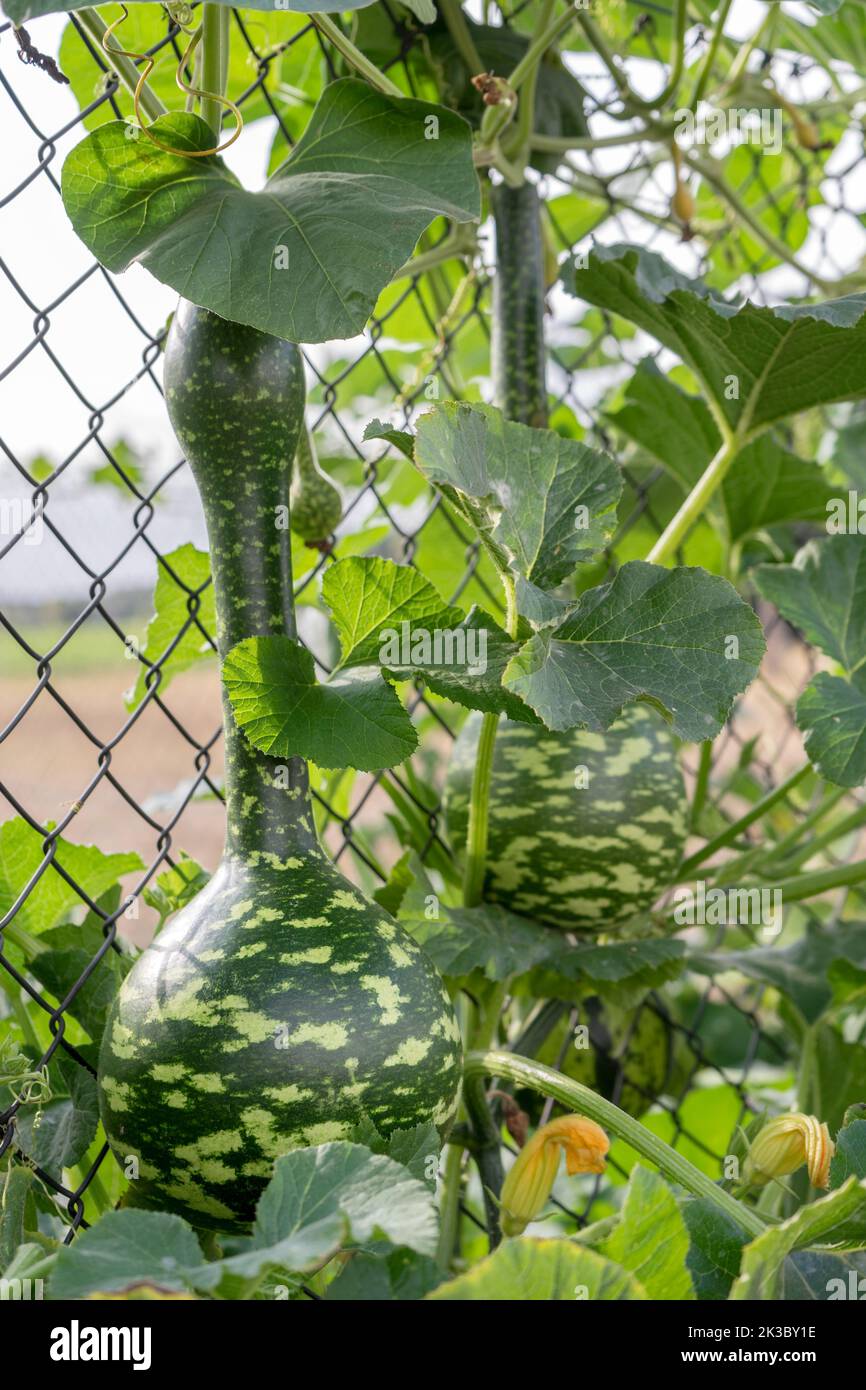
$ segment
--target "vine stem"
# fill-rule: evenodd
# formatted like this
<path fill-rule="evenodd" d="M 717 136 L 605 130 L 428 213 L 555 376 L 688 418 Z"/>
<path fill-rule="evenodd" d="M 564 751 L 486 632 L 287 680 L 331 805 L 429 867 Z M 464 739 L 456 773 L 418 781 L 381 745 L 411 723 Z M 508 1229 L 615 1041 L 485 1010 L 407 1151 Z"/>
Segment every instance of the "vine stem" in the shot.
<path fill-rule="evenodd" d="M 728 429 L 728 434 L 704 472 L 646 557 L 649 562 L 661 564 L 675 552 L 691 528 L 700 518 L 706 506 L 721 484 L 742 447 L 743 442 L 738 434 Z"/>
<path fill-rule="evenodd" d="M 718 53 L 730 9 L 732 4 L 732 0 L 722 0 L 719 9 L 709 47 L 704 57 L 689 106 L 692 111 L 696 110 L 706 91 Z"/>
<path fill-rule="evenodd" d="M 485 69 L 474 42 L 459 0 L 438 0 L 438 6 L 455 47 L 470 75 L 474 76 L 482 73 Z"/>
<path fill-rule="evenodd" d="M 74 12 L 72 17 L 98 46 L 100 53 L 105 52 L 102 47 L 102 39 L 108 28 L 95 9 L 87 7 Z M 112 69 L 131 96 L 135 93 L 140 74 L 135 64 L 126 56 L 112 52 L 107 55 Z M 167 109 L 153 91 L 145 83 L 140 96 L 140 107 L 150 122 L 167 113 Z"/>
<path fill-rule="evenodd" d="M 449 1273 L 458 1235 L 460 1210 L 460 1194 L 462 1175 L 463 1145 L 454 1143 L 448 1145 L 445 1161 L 439 1207 L 440 1226 L 437 1247 L 437 1264 L 444 1273 Z"/>
<path fill-rule="evenodd" d="M 663 1175 L 696 1196 L 710 1201 L 752 1236 L 761 1235 L 767 1227 L 760 1216 L 721 1188 L 684 1157 L 622 1110 L 587 1087 L 542 1064 L 509 1052 L 492 1050 L 487 1052 L 473 1051 L 467 1055 L 464 1068 L 464 1092 L 468 1106 L 484 1101 L 484 1077 L 497 1076 L 527 1086 L 592 1119 L 621 1139 L 659 1169 Z"/>
<path fill-rule="evenodd" d="M 682 879 L 720 849 L 732 844 L 741 834 L 776 804 L 787 796 L 805 777 L 811 770 L 811 764 L 807 762 L 761 799 L 747 812 L 686 859 L 680 866 L 677 873 L 677 878 Z"/>
<path fill-rule="evenodd" d="M 801 264 L 796 255 L 777 237 L 766 228 L 715 167 L 712 161 L 690 151 L 683 151 L 683 158 L 716 192 L 772 253 L 825 294 L 833 294 L 837 288 L 825 279 L 816 275 Z"/>
<path fill-rule="evenodd" d="M 775 862 L 782 872 L 791 873 L 800 868 L 824 849 L 846 835 L 862 827 L 866 822 L 866 805 L 861 805 L 847 816 L 833 824 L 787 859 L 774 851 L 772 858 L 768 859 L 768 868 Z M 816 814 L 809 818 L 809 825 L 804 828 L 811 828 L 841 797 L 849 792 L 850 788 L 837 788 L 839 796 L 831 795 L 820 809 L 820 817 Z M 799 832 L 805 827 L 797 827 Z"/>
<path fill-rule="evenodd" d="M 202 35 L 202 90 L 208 94 L 201 99 L 201 116 L 219 141 L 223 107 L 221 102 L 214 98 L 223 95 L 230 38 L 229 26 L 230 14 L 228 7 L 213 0 L 206 0 L 203 6 Z"/>
<path fill-rule="evenodd" d="M 403 98 L 405 94 L 382 70 L 363 54 L 352 41 L 327 14 L 315 13 L 310 16 L 312 21 L 349 63 L 376 88 L 385 94 L 394 97 Z"/>
<path fill-rule="evenodd" d="M 483 717 L 470 796 L 465 866 L 463 885 L 463 907 L 476 907 L 482 899 L 488 840 L 490 787 L 495 743 L 499 719 L 499 713 L 485 713 Z M 512 638 L 516 637 L 517 625 L 516 598 L 514 581 L 503 575 L 506 598 L 506 629 Z"/>
<path fill-rule="evenodd" d="M 535 35 L 526 52 L 507 79 L 508 85 L 515 91 L 534 75 L 540 62 L 550 47 L 573 22 L 575 17 L 574 13 L 569 7 L 565 13 Z"/>

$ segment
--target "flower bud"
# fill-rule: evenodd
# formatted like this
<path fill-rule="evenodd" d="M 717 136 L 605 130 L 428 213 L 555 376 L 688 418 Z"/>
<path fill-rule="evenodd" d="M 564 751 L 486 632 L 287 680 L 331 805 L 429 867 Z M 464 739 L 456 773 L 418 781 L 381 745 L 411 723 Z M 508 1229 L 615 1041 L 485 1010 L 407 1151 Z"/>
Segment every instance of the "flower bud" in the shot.
<path fill-rule="evenodd" d="M 558 1171 L 561 1149 L 565 1150 L 567 1172 L 572 1175 L 585 1172 L 603 1173 L 609 1144 L 608 1136 L 594 1121 L 578 1115 L 567 1115 L 542 1126 L 520 1151 L 506 1178 L 502 1189 L 500 1221 L 503 1234 L 510 1236 L 519 1235 L 541 1211 L 550 1193 Z"/>
<path fill-rule="evenodd" d="M 829 1168 L 835 1149 L 826 1124 L 814 1117 L 799 1112 L 774 1118 L 760 1131 L 751 1145 L 744 1169 L 744 1180 L 748 1185 L 762 1186 L 774 1179 L 792 1173 L 806 1162 L 811 1185 L 825 1189 L 829 1183 Z"/>

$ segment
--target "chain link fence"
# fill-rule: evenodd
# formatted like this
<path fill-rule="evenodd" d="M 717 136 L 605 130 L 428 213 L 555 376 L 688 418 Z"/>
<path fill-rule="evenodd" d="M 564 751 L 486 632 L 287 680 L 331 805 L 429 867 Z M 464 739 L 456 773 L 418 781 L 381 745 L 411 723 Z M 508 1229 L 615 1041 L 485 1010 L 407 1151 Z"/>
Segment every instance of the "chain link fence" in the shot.
<path fill-rule="evenodd" d="M 102 930 L 103 941 L 63 999 L 48 993 L 7 938 L 0 955 L 7 1018 L 20 1022 L 22 999 L 38 1005 L 51 1038 L 32 1070 L 64 1057 L 94 1075 L 94 1054 L 70 1016 L 76 998 L 107 970 L 121 934 L 133 933 L 141 897 L 189 844 L 206 843 L 212 868 L 219 850 L 220 734 L 214 683 L 207 727 L 162 677 L 185 644 L 216 649 L 207 616 L 207 579 L 193 586 L 176 565 L 173 543 L 204 532 L 184 461 L 170 455 L 146 473 L 131 463 L 123 439 L 130 407 L 164 439 L 160 354 L 166 323 L 149 308 L 149 291 L 88 261 L 65 222 L 58 189 L 61 159 L 96 113 L 130 113 L 106 56 L 72 16 L 62 52 L 91 68 L 93 96 L 80 112 L 31 57 L 60 21 L 33 23 L 28 40 L 6 23 L 0 30 L 3 144 L 18 151 L 20 167 L 0 198 L 0 217 L 14 220 L 15 235 L 0 234 L 4 336 L 0 389 L 9 405 L 0 442 L 3 495 L 17 497 L 21 510 L 6 506 L 0 544 L 0 651 L 8 679 L 2 708 L 0 820 L 20 817 L 42 845 L 37 864 L 12 894 L 7 863 L 0 933 L 19 921 L 53 879 Z M 501 609 L 471 540 L 433 494 L 402 506 L 393 461 L 361 442 L 364 426 L 378 410 L 412 420 L 434 390 L 443 398 L 487 391 L 489 235 L 482 234 L 483 262 L 463 278 L 398 282 L 385 296 L 363 339 L 308 352 L 309 423 L 340 463 L 347 512 L 339 535 L 382 528 L 377 551 L 411 565 L 452 535 L 461 547 L 461 568 L 444 597 Z M 731 210 L 687 243 L 672 220 L 670 149 L 627 146 L 570 156 L 557 178 L 547 175 L 550 239 L 557 253 L 585 249 L 594 241 L 636 241 L 672 256 L 694 275 L 726 268 L 739 291 L 759 300 L 810 292 L 805 266 L 830 280 L 844 274 L 861 237 L 854 180 L 863 176 L 862 150 L 828 175 L 814 153 L 787 148 L 784 170 L 768 176 L 766 151 L 746 144 L 737 193 L 749 214 L 770 220 L 777 241 L 803 246 L 787 265 Z M 730 985 L 690 975 L 646 997 L 614 1043 L 600 1024 L 606 1094 L 652 1116 L 668 1139 L 717 1175 L 728 1137 L 752 1107 L 768 1068 L 785 1068 L 787 1047 L 755 984 Z M 369 890 L 404 846 L 414 846 L 431 865 L 448 852 L 437 801 L 456 712 L 417 688 L 411 703 L 426 735 L 412 764 L 379 775 L 319 780 L 314 788 L 319 824 L 335 860 Z M 779 781 L 802 754 L 788 704 L 811 673 L 814 659 L 777 618 L 769 624 L 768 672 L 744 700 L 716 745 L 710 806 L 718 824 Z M 599 447 L 618 447 L 598 402 L 652 346 L 597 311 L 584 312 L 552 289 L 549 324 L 553 419 L 571 417 Z M 287 39 L 272 44 L 250 12 L 233 13 L 234 42 L 245 55 L 250 84 L 236 100 L 243 111 L 267 107 L 268 119 L 249 126 L 291 146 L 307 115 L 285 74 L 287 54 L 329 79 L 340 74 L 339 60 L 300 16 Z M 98 807 L 102 827 L 117 819 L 142 852 L 145 868 L 125 877 L 123 895 L 113 902 L 85 887 L 58 851 L 62 835 L 76 841 Z M 646 459 L 626 455 L 621 527 L 604 565 L 614 568 L 631 546 L 660 533 L 671 511 L 665 473 Z M 186 598 L 155 652 L 130 630 L 130 574 L 143 601 L 145 577 L 168 577 Z M 137 704 L 125 707 L 119 693 L 81 704 L 66 677 L 86 643 L 139 680 Z M 87 1195 L 109 1151 L 95 1143 L 73 1174 L 36 1167 L 71 1235 L 87 1222 Z M 755 56 L 794 100 L 831 103 L 839 82 L 823 66 L 780 49 Z M 646 67 L 666 52 L 656 32 L 668 12 L 656 4 L 625 6 L 632 23 L 621 56 L 637 53 Z M 648 1017 L 667 1039 L 662 1076 L 630 1076 L 631 1040 L 639 1044 Z M 618 103 L 609 73 L 587 61 L 579 67 L 590 115 L 602 117 Z M 399 39 L 394 59 L 415 91 L 412 46 L 421 41 L 409 18 L 386 1 L 382 8 Z M 32 1094 L 9 1087 L 0 1154 L 14 1146 Z M 110 513 L 96 506 L 84 464 L 94 458 L 112 485 Z M 334 556 L 316 553 L 296 584 L 300 604 L 314 600 L 317 577 Z M 167 17 L 152 54 L 181 61 L 183 37 Z M 725 1106 L 725 1139 L 707 1138 L 701 1094 Z M 174 774 L 154 796 L 148 772 L 161 747 L 170 748 Z M 69 761 L 75 765 L 72 798 L 58 805 L 56 788 Z M 582 1223 L 597 1213 L 601 1181 L 573 1218 Z M 482 1227 L 480 1194 L 469 1188 L 465 1213 Z M 50 775 L 36 796 L 31 770 L 35 760 Z M 698 24 L 689 30 L 690 55 L 707 44 Z M 63 578 L 45 590 L 41 560 Z M 613 1150 L 611 1169 L 624 1175 L 629 1158 Z M 51 444 L 50 458 L 32 456 L 35 440 Z M 511 7 L 510 22 L 520 25 L 529 4 Z M 48 609 L 54 617 L 50 631 L 33 618 Z M 317 635 L 312 606 L 301 630 Z M 694 774 L 698 750 L 688 748 L 684 760 Z M 86 345 L 100 343 L 96 371 Z M 819 214 L 806 226 L 807 209 L 820 200 Z M 11 599 L 3 572 L 14 576 Z"/>

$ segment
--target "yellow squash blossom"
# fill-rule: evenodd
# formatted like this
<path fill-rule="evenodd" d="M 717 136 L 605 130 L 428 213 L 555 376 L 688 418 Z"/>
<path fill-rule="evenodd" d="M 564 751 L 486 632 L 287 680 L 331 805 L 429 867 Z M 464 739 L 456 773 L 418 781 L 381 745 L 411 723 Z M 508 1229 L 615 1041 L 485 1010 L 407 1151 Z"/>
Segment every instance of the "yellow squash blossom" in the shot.
<path fill-rule="evenodd" d="M 760 1131 L 751 1145 L 744 1169 L 744 1179 L 748 1184 L 762 1186 L 775 1178 L 792 1173 L 806 1162 L 811 1185 L 825 1189 L 829 1183 L 829 1168 L 835 1149 L 826 1124 L 814 1117 L 799 1112 L 774 1118 Z"/>
<path fill-rule="evenodd" d="M 594 1121 L 578 1115 L 567 1115 L 542 1126 L 520 1151 L 505 1180 L 502 1190 L 500 1220 L 503 1234 L 509 1236 L 519 1235 L 541 1211 L 550 1193 L 558 1170 L 561 1149 L 565 1150 L 567 1172 L 571 1174 L 603 1172 L 609 1144 L 608 1136 Z"/>

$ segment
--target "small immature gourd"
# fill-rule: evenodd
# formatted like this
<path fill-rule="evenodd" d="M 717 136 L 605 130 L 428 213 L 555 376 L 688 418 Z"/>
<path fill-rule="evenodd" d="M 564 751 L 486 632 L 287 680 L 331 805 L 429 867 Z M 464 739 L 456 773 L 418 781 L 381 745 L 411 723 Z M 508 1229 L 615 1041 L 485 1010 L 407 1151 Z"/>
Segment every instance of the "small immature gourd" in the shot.
<path fill-rule="evenodd" d="M 157 937 L 126 978 L 109 1018 L 100 1053 L 101 1112 L 110 1144 L 121 1162 L 137 1161 L 134 1203 L 174 1211 L 201 1226 L 229 1230 L 249 1224 L 276 1157 L 293 1148 L 345 1137 L 364 1115 L 384 1133 L 430 1120 L 445 1128 L 455 1108 L 461 1057 L 458 1026 L 444 985 L 429 959 L 384 911 L 363 897 L 328 860 L 315 838 L 304 759 L 281 763 L 252 749 L 238 729 L 224 693 L 227 825 L 224 859 L 206 888 Z M 174 318 L 166 349 L 165 382 L 169 415 L 199 485 L 208 527 L 221 654 L 245 637 L 279 634 L 295 638 L 290 537 L 275 519 L 286 503 L 292 459 L 304 416 L 303 364 L 296 346 L 182 302 Z"/>
<path fill-rule="evenodd" d="M 290 508 L 291 530 L 301 539 L 311 544 L 325 542 L 333 533 L 341 519 L 343 506 L 340 492 L 324 473 L 318 463 L 312 438 L 304 426 L 300 432 L 290 493 Z"/>
<path fill-rule="evenodd" d="M 686 835 L 685 791 L 674 739 L 660 715 L 645 705 L 634 704 L 604 734 L 580 729 L 554 734 L 542 727 L 502 721 L 496 736 L 491 783 L 487 872 L 484 897 L 521 914 L 566 930 L 607 933 L 650 906 L 673 879 Z M 445 786 L 445 809 L 449 839 L 456 848 L 465 843 L 471 782 L 481 718 L 473 713 L 466 721 L 453 749 Z"/>

